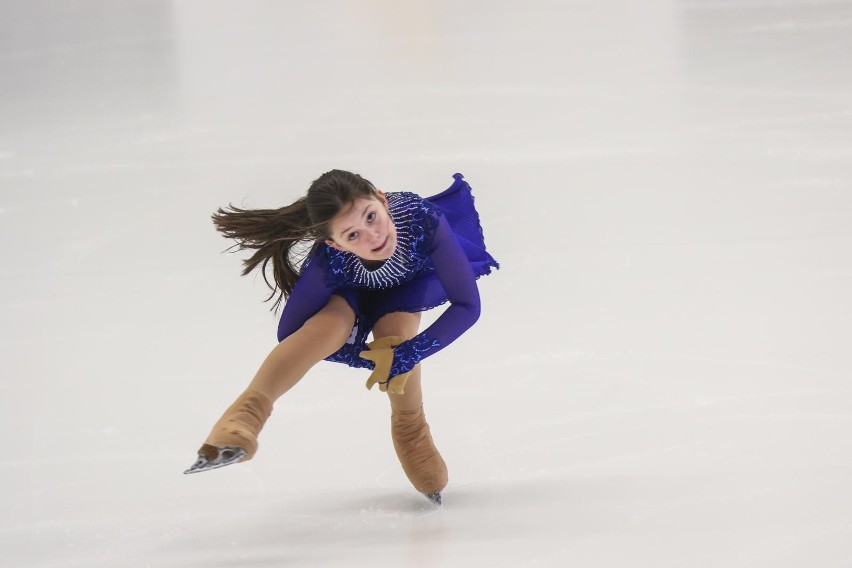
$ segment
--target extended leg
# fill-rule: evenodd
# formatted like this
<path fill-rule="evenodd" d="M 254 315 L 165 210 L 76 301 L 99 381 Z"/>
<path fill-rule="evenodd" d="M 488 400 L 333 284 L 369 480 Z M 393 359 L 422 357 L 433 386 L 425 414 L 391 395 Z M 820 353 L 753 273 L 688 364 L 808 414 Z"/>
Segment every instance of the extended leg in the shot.
<path fill-rule="evenodd" d="M 421 383 L 421 366 L 417 364 L 406 382 L 404 394 L 388 393 L 391 409 L 391 431 L 394 447 L 403 469 L 413 486 L 436 504 L 441 504 L 441 493 L 448 481 L 447 467 L 433 441 L 424 413 Z M 399 312 L 386 315 L 375 325 L 373 331 L 374 337 L 393 335 L 409 338 L 416 335 L 421 315 Z"/>
<path fill-rule="evenodd" d="M 215 425 L 207 439 L 198 452 L 198 460 L 186 473 L 196 473 L 251 459 L 257 450 L 257 436 L 271 413 L 274 402 L 296 384 L 314 364 L 335 352 L 347 339 L 354 323 L 354 314 L 345 300 L 338 296 L 332 296 L 327 305 L 311 318 L 298 330 L 286 338 L 270 352 L 248 387 L 226 411 Z"/>

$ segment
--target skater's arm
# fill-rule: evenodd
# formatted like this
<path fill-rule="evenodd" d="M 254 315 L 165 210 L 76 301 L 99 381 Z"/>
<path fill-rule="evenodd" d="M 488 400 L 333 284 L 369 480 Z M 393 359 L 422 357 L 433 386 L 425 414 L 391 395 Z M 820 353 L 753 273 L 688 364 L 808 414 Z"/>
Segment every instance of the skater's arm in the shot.
<path fill-rule="evenodd" d="M 457 240 L 444 215 L 439 215 L 430 257 L 436 270 L 436 274 L 448 297 L 450 305 L 435 322 L 415 337 L 400 344 L 394 351 L 394 359 L 390 377 L 409 371 L 421 360 L 441 350 L 460 336 L 476 322 L 480 314 L 480 300 L 475 276 L 466 255 Z"/>
<path fill-rule="evenodd" d="M 279 342 L 297 330 L 311 317 L 327 304 L 332 294 L 332 290 L 326 285 L 325 272 L 322 262 L 315 258 L 304 267 L 291 295 L 286 302 L 279 322 L 277 336 Z"/>

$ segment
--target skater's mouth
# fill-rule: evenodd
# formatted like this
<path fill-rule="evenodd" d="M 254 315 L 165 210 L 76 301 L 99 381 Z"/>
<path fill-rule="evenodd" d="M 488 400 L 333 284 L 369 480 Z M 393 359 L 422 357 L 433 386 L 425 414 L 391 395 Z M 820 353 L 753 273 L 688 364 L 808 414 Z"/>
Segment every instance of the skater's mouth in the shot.
<path fill-rule="evenodd" d="M 372 250 L 373 253 L 378 253 L 385 249 L 387 246 L 389 242 L 389 237 L 388 235 L 380 246 Z"/>

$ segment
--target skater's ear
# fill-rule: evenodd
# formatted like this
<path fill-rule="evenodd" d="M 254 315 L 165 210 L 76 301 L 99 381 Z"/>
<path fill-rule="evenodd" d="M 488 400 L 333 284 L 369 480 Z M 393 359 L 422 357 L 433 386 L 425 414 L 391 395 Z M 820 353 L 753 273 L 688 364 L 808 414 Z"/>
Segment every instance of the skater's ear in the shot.
<path fill-rule="evenodd" d="M 342 252 L 346 252 L 344 248 L 343 248 L 337 243 L 334 240 L 330 239 L 325 239 L 325 244 L 337 250 Z"/>
<path fill-rule="evenodd" d="M 380 201 L 386 208 L 390 207 L 386 196 L 385 193 L 380 190 L 376 189 L 376 196 L 379 202 Z"/>

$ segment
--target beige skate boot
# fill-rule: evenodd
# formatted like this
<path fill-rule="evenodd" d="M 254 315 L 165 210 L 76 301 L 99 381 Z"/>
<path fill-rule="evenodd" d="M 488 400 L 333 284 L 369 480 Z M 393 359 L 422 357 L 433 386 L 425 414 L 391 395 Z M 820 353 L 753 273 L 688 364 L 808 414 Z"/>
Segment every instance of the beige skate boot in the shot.
<path fill-rule="evenodd" d="M 391 430 L 394 447 L 404 471 L 414 487 L 436 505 L 441 505 L 442 501 L 441 493 L 448 481 L 448 474 L 446 465 L 434 444 L 422 405 L 414 410 L 392 410 L 391 423 Z"/>
<path fill-rule="evenodd" d="M 184 472 L 188 474 L 211 470 L 251 459 L 256 452 L 258 446 L 257 437 L 259 433 L 272 411 L 273 402 L 260 392 L 247 390 L 228 408 L 213 428 L 206 441 L 198 451 L 198 459 L 192 467 Z"/>

